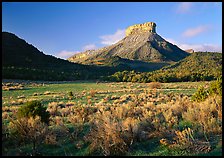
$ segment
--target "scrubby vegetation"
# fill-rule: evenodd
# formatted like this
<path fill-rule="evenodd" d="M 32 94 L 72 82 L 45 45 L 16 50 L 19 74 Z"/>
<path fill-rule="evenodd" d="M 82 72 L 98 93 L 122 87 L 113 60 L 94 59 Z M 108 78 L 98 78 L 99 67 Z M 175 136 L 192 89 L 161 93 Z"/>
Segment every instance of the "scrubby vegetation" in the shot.
<path fill-rule="evenodd" d="M 63 156 L 82 155 L 139 155 L 156 156 L 173 155 L 171 156 L 198 155 L 202 154 L 209 155 L 221 155 L 222 145 L 222 97 L 220 94 L 221 79 L 214 82 L 194 83 L 160 83 L 156 82 L 148 84 L 134 83 L 98 83 L 93 85 L 89 84 L 87 89 L 81 89 L 77 91 L 70 89 L 72 84 L 68 85 L 67 91 L 63 90 L 64 94 L 58 93 L 63 89 L 59 88 L 67 85 L 56 84 L 58 91 L 51 91 L 52 85 L 45 84 L 43 87 L 48 86 L 48 91 L 44 89 L 30 96 L 30 93 L 24 93 L 23 103 L 19 106 L 6 100 L 7 96 L 5 94 L 10 94 L 11 100 L 18 90 L 8 91 L 3 91 L 3 102 L 6 102 L 2 108 L 2 129 L 3 155 L 59 155 Z M 49 124 L 44 123 L 38 115 L 25 115 L 21 119 L 18 114 L 21 105 L 21 109 L 28 109 L 29 112 L 36 111 L 31 108 L 26 108 L 28 104 L 33 107 L 40 107 L 42 104 L 46 106 L 45 112 L 49 113 Z M 200 102 L 192 100 L 192 96 L 199 94 L 196 89 L 203 85 L 209 94 Z M 29 102 L 29 97 L 39 99 L 39 101 Z M 54 95 L 59 95 L 53 100 L 46 102 L 46 98 L 53 98 Z M 194 88 L 196 91 L 184 92 L 184 88 L 188 90 Z M 73 95 L 73 99 L 69 99 L 70 91 Z M 178 88 L 182 90 L 181 93 L 176 93 Z M 30 86 L 25 92 L 33 89 Z M 76 90 L 79 89 L 76 82 Z M 65 100 L 59 100 L 64 97 Z M 78 99 L 82 98 L 82 102 Z M 83 83 L 83 86 L 88 83 Z M 34 89 L 38 87 L 37 84 Z"/>
<path fill-rule="evenodd" d="M 199 101 L 197 102 L 203 101 L 211 95 L 218 95 L 222 96 L 222 79 L 220 78 L 218 79 L 216 80 L 218 81 L 215 81 L 211 82 L 211 84 L 209 88 L 205 89 L 204 87 L 200 86 L 197 91 L 192 97 L 192 100 Z"/>
<path fill-rule="evenodd" d="M 222 53 L 202 52 L 197 52 L 192 54 L 184 59 L 178 62 L 168 66 L 164 67 L 161 69 L 156 71 L 150 72 L 143 72 L 127 71 L 117 72 L 110 76 L 105 78 L 105 79 L 110 81 L 125 82 L 156 82 L 154 81 L 161 82 L 171 82 L 202 81 L 208 81 L 215 80 L 221 77 L 222 73 Z"/>

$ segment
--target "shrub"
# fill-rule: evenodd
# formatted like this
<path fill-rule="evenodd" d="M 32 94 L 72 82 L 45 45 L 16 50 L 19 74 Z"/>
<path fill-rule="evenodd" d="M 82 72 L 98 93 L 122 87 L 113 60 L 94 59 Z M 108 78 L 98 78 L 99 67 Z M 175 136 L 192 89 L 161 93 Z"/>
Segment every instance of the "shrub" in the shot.
<path fill-rule="evenodd" d="M 9 125 L 9 128 L 10 134 L 16 141 L 26 143 L 32 143 L 33 152 L 32 155 L 36 155 L 37 151 L 37 148 L 40 143 L 44 142 L 46 137 L 48 134 L 48 126 L 44 123 L 41 120 L 39 116 L 34 117 L 36 118 L 30 117 L 29 118 L 25 117 L 21 118 L 14 121 L 14 120 L 11 121 Z"/>
<path fill-rule="evenodd" d="M 197 103 L 194 103 L 194 106 L 187 109 L 187 111 L 182 113 L 182 117 L 185 121 L 189 122 L 193 125 L 192 128 L 196 130 L 201 134 L 206 133 L 212 133 L 212 134 L 216 133 L 221 133 L 222 131 L 222 101 L 220 96 L 216 95 L 214 96 L 209 96 L 205 101 Z"/>
<path fill-rule="evenodd" d="M 219 79 L 215 81 L 211 83 L 211 84 L 208 91 L 210 95 L 214 94 L 218 94 L 218 95 L 222 96 L 222 79 Z"/>
<path fill-rule="evenodd" d="M 96 93 L 96 91 L 94 90 L 90 90 L 89 94 L 90 94 L 91 97 L 94 97 Z"/>
<path fill-rule="evenodd" d="M 100 113 L 91 127 L 89 135 L 85 139 L 90 142 L 90 150 L 96 152 L 94 151 L 102 152 L 102 154 L 106 156 L 113 155 L 120 155 L 124 154 L 128 151 L 128 147 L 124 139 L 124 135 L 123 135 L 121 122 L 117 120 L 113 117 L 109 111 L 108 111 Z"/>
<path fill-rule="evenodd" d="M 160 89 L 162 85 L 160 82 L 152 82 L 150 83 L 149 84 L 149 88 L 154 89 Z"/>
<path fill-rule="evenodd" d="M 179 131 L 180 130 L 175 131 L 175 136 L 173 137 L 173 141 L 170 141 L 166 139 L 161 139 L 160 142 L 162 144 L 169 147 L 171 149 L 175 149 L 175 150 L 179 149 L 184 150 L 190 152 L 207 152 L 211 151 L 211 146 L 209 142 L 202 141 L 194 138 L 194 131 L 190 128 L 186 128 L 185 130 Z"/>
<path fill-rule="evenodd" d="M 192 100 L 194 101 L 201 102 L 199 101 L 203 101 L 207 98 L 208 98 L 209 95 L 213 95 L 216 94 L 222 96 L 222 79 L 217 79 L 219 80 L 213 81 L 210 85 L 208 90 L 207 90 L 203 87 L 199 87 L 196 93 L 192 96 Z"/>
<path fill-rule="evenodd" d="M 74 96 L 71 90 L 70 92 L 68 92 L 69 97 L 73 97 Z"/>
<path fill-rule="evenodd" d="M 47 108 L 42 105 L 41 102 L 35 100 L 33 101 L 27 102 L 25 106 L 23 106 L 19 109 L 17 114 L 18 118 L 27 117 L 32 117 L 39 116 L 41 117 L 41 121 L 47 123 L 47 124 L 49 123 L 50 113 L 47 111 L 46 110 Z"/>
<path fill-rule="evenodd" d="M 202 87 L 199 87 L 196 93 L 192 96 L 192 100 L 194 101 L 201 102 L 199 101 L 204 101 L 208 96 L 208 91 L 203 88 L 205 87 L 200 86 Z"/>

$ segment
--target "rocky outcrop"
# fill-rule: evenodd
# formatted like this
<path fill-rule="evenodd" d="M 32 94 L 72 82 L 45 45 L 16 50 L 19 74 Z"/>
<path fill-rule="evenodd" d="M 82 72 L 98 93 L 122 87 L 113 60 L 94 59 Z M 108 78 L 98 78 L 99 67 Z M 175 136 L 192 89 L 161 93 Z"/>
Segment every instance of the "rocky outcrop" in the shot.
<path fill-rule="evenodd" d="M 132 34 L 136 34 L 148 32 L 156 33 L 156 24 L 153 22 L 148 22 L 146 23 L 133 25 L 127 28 L 126 31 L 126 36 L 128 36 Z"/>

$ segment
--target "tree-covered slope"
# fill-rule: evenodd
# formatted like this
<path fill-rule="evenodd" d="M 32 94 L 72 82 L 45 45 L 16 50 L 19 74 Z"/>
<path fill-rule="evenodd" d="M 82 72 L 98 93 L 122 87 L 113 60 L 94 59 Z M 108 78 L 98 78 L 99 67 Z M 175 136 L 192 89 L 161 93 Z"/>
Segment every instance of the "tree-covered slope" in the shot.
<path fill-rule="evenodd" d="M 178 75 L 176 76 L 183 76 L 189 74 L 201 74 L 201 76 L 212 76 L 217 77 L 221 75 L 222 71 L 222 53 L 208 52 L 196 52 L 194 53 L 182 60 L 172 65 L 165 67 L 160 70 L 158 70 L 158 73 L 164 73 L 162 72 L 169 73 L 174 73 Z"/>
<path fill-rule="evenodd" d="M 186 81 L 194 81 L 213 80 L 218 78 L 222 76 L 222 53 L 208 52 L 196 52 L 194 53 L 182 60 L 178 62 L 162 68 L 162 69 L 151 72 L 143 73 L 137 73 L 133 71 L 129 72 L 130 71 L 117 72 L 109 77 L 108 78 L 109 80 L 118 81 L 122 81 L 143 82 L 149 82 L 154 81 L 165 82 Z"/>
<path fill-rule="evenodd" d="M 98 78 L 103 75 L 108 75 L 117 71 L 112 69 L 108 67 L 100 67 L 83 65 L 69 62 L 69 61 L 61 59 L 48 55 L 46 55 L 42 52 L 41 52 L 36 48 L 33 45 L 29 44 L 24 40 L 11 33 L 6 32 L 2 32 L 2 77 L 6 79 L 20 79 L 43 80 L 66 80 L 89 79 L 93 79 Z"/>

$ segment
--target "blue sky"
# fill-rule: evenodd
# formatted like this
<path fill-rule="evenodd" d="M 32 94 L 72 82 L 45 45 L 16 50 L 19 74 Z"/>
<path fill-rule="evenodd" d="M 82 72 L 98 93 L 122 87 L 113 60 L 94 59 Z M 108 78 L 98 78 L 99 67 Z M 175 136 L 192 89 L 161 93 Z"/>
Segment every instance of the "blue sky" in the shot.
<path fill-rule="evenodd" d="M 125 30 L 128 26 L 148 22 L 155 22 L 157 25 L 156 29 L 158 34 L 170 42 L 177 45 L 183 49 L 188 49 L 192 48 L 197 51 L 222 51 L 222 2 L 133 2 L 2 2 L 2 31 L 12 32 L 29 43 L 33 45 L 46 54 L 48 54 L 65 59 L 75 53 L 86 50 L 100 48 L 114 43 L 121 39 L 125 36 Z"/>

